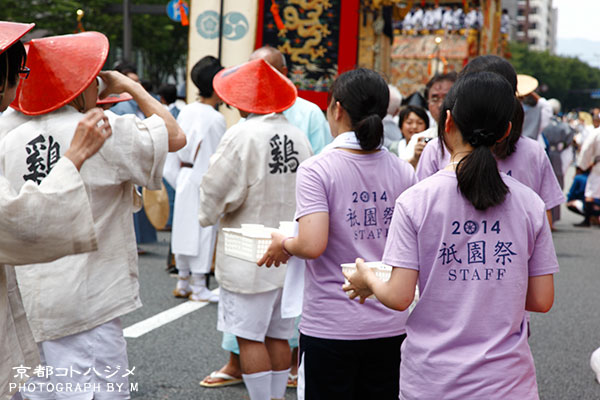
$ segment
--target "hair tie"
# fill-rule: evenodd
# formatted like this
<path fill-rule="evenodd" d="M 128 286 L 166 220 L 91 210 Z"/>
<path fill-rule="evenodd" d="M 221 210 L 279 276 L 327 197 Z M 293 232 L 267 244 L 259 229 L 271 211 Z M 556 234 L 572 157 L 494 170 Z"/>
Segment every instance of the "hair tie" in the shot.
<path fill-rule="evenodd" d="M 493 145 L 495 142 L 495 136 L 494 132 L 489 131 L 484 128 L 478 128 L 473 130 L 469 142 L 473 147 L 486 146 L 488 147 Z"/>

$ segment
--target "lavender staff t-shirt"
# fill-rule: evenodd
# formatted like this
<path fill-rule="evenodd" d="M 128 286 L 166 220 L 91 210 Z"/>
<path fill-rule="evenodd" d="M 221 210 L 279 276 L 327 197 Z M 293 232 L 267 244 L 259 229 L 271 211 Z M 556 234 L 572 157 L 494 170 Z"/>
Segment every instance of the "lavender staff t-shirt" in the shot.
<path fill-rule="evenodd" d="M 540 144 L 536 141 L 522 136 L 517 143 L 516 151 L 505 159 L 497 161 L 499 170 L 514 178 L 535 191 L 543 199 L 547 211 L 565 202 L 565 197 L 553 171 L 550 161 Z M 418 180 L 422 180 L 445 168 L 450 161 L 450 154 L 444 146 L 444 156 L 441 155 L 439 138 L 435 138 L 427 144 L 418 163 L 416 172 Z"/>
<path fill-rule="evenodd" d="M 534 363 L 527 339 L 525 308 L 528 277 L 558 273 L 558 264 L 543 202 L 532 190 L 507 175 L 502 176 L 510 191 L 502 204 L 485 211 L 476 210 L 457 190 L 457 180 L 454 172 L 443 170 L 405 191 L 397 200 L 383 259 L 386 265 L 419 270 L 420 299 L 407 322 L 407 337 L 402 348 L 401 379 L 401 399 L 514 399 L 525 400 L 538 398 Z"/>
<path fill-rule="evenodd" d="M 305 335 L 328 339 L 351 340 L 391 337 L 405 333 L 406 312 L 398 312 L 387 308 L 377 301 L 368 299 L 362 306 L 357 300 L 350 300 L 342 289 L 344 279 L 340 264 L 354 261 L 358 256 L 368 261 L 381 261 L 394 208 L 394 201 L 401 193 L 416 182 L 413 170 L 409 164 L 386 151 L 369 154 L 355 154 L 335 148 L 315 156 L 303 162 L 298 169 L 296 184 L 297 210 L 295 219 L 318 212 L 329 212 L 329 230 L 327 247 L 320 257 L 306 262 L 304 302 L 299 330 Z"/>

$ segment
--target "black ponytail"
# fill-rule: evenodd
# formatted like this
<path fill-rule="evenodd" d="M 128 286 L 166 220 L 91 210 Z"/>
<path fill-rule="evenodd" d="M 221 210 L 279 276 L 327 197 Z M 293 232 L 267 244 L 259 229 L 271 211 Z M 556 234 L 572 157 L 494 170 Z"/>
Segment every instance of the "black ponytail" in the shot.
<path fill-rule="evenodd" d="M 377 72 L 364 68 L 360 68 L 344 73 L 337 78 L 333 84 L 330 93 L 331 101 L 338 101 L 350 117 L 353 128 L 363 150 L 375 150 L 383 144 L 383 126 L 382 121 L 387 112 L 389 100 L 389 89 L 383 78 Z"/>
<path fill-rule="evenodd" d="M 363 150 L 373 150 L 381 145 L 383 136 L 383 129 L 382 118 L 376 114 L 370 114 L 357 123 L 356 124 L 354 129 L 357 137 Z"/>
<path fill-rule="evenodd" d="M 497 74 L 489 72 L 478 72 L 471 74 L 465 75 L 456 82 L 446 97 L 443 108 L 449 110 L 456 126 L 460 132 L 464 142 L 469 144 L 473 147 L 473 151 L 459 162 L 456 171 L 459 189 L 463 196 L 468 199 L 476 209 L 483 210 L 501 204 L 504 200 L 509 190 L 500 176 L 496 161 L 492 152 L 492 148 L 498 140 L 502 139 L 514 114 L 515 100 L 514 91 L 508 81 Z M 440 139 L 444 141 L 443 133 Z"/>

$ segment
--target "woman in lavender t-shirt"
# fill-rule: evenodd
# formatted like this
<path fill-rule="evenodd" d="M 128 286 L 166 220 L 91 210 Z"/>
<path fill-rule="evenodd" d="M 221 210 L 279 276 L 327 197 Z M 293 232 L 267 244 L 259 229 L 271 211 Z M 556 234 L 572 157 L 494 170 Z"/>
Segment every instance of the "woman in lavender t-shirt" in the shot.
<path fill-rule="evenodd" d="M 554 295 L 553 274 L 559 271 L 543 201 L 529 188 L 499 170 L 490 147 L 508 136 L 514 104 L 514 91 L 506 80 L 493 72 L 477 72 L 460 78 L 445 98 L 446 119 L 440 139 L 450 151 L 450 163 L 443 169 L 404 192 L 397 200 L 383 259 L 384 263 L 394 267 L 390 281 L 383 283 L 358 259 L 358 272 L 350 277 L 346 288 L 352 298 L 359 296 L 363 299 L 373 293 L 384 304 L 393 309 L 404 310 L 411 304 L 417 281 L 420 289 L 420 299 L 407 322 L 407 337 L 402 347 L 400 399 L 514 399 L 525 400 L 538 399 L 535 367 L 527 339 L 526 311 L 547 312 L 552 306 Z"/>
<path fill-rule="evenodd" d="M 283 263 L 291 254 L 306 259 L 304 300 L 300 328 L 298 399 L 397 399 L 399 391 L 400 346 L 404 338 L 407 313 L 390 310 L 378 302 L 371 300 L 364 306 L 349 300 L 341 288 L 345 279 L 339 264 L 352 261 L 361 254 L 369 261 L 381 260 L 394 208 L 394 199 L 416 182 L 412 166 L 381 148 L 383 137 L 382 119 L 385 115 L 389 96 L 386 83 L 375 71 L 359 69 L 340 75 L 332 86 L 327 114 L 334 141 L 321 153 L 300 164 L 296 182 L 298 237 L 288 238 L 274 234 L 271 246 L 259 264 Z"/>
<path fill-rule="evenodd" d="M 508 138 L 492 148 L 498 164 L 498 169 L 534 190 L 541 198 L 545 204 L 549 221 L 552 229 L 553 223 L 551 209 L 565 202 L 565 197 L 552 168 L 549 158 L 541 145 L 536 141 L 521 135 L 524 115 L 521 103 L 515 98 L 515 108 L 512 120 L 512 128 Z M 475 58 L 469 62 L 461 72 L 460 76 L 482 71 L 488 71 L 497 73 L 506 78 L 516 93 L 517 87 L 517 76 L 513 66 L 506 59 L 493 55 L 483 55 Z M 434 138 L 424 149 L 416 170 L 417 179 L 422 180 L 442 169 L 448 164 L 450 156 L 447 150 L 441 144 L 439 138 Z"/>

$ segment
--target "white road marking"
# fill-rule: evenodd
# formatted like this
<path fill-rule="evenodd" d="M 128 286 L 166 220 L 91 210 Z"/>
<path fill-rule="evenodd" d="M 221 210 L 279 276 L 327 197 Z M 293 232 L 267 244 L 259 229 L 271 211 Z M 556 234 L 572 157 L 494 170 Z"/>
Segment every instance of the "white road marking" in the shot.
<path fill-rule="evenodd" d="M 208 302 L 202 302 L 188 301 L 177 306 L 162 312 L 153 316 L 128 327 L 123 330 L 124 337 L 129 338 L 137 338 L 153 330 L 171 322 L 185 315 L 202 308 L 211 303 Z M 219 294 L 219 288 L 215 288 L 211 293 Z"/>

